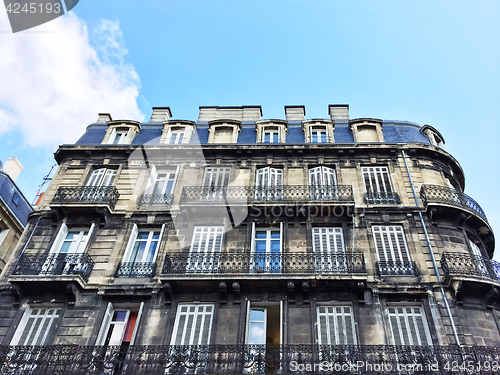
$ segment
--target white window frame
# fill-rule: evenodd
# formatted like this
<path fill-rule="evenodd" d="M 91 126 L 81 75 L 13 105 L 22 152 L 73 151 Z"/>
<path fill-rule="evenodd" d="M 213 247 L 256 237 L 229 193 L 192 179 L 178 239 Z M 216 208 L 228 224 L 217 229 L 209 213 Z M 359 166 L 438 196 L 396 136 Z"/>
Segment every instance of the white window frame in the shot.
<path fill-rule="evenodd" d="M 162 225 L 161 229 L 139 229 L 137 225 L 134 223 L 132 230 L 123 259 L 123 263 L 155 263 L 158 254 L 162 239 L 165 227 L 165 224 Z M 141 259 L 137 260 L 137 258 L 131 261 L 131 257 L 133 253 L 133 250 L 137 241 L 142 242 L 146 242 L 146 247 Z M 150 253 L 150 250 L 153 243 L 157 243 L 154 251 L 152 260 L 150 262 L 146 262 L 147 259 Z M 138 239 L 138 235 L 142 232 L 148 232 L 148 237 L 146 240 Z M 159 236 L 157 240 L 153 238 L 155 232 L 159 232 Z"/>
<path fill-rule="evenodd" d="M 283 183 L 284 173 L 283 169 L 267 167 L 256 169 L 255 196 L 255 200 L 283 200 Z"/>
<path fill-rule="evenodd" d="M 402 225 L 373 225 L 372 230 L 378 261 L 383 262 L 398 264 L 410 264 L 411 260 L 404 230 Z M 401 276 L 406 276 L 406 274 L 402 274 Z"/>
<path fill-rule="evenodd" d="M 173 169 L 165 170 L 160 170 L 159 172 L 155 165 L 152 165 L 150 174 L 147 185 L 145 190 L 145 194 L 158 195 L 169 195 L 173 194 L 177 180 L 180 168 L 180 164 L 176 167 L 175 172 Z M 165 182 L 161 192 L 158 192 L 159 178 L 160 175 L 166 175 L 162 178 Z M 168 183 L 170 180 L 172 183 L 171 188 L 169 192 L 167 192 Z"/>
<path fill-rule="evenodd" d="M 250 330 L 252 329 L 251 324 L 252 323 L 251 318 L 251 314 L 252 310 L 257 310 L 265 312 L 265 321 L 264 328 L 265 326 L 264 340 L 267 335 L 267 311 L 269 307 L 274 306 L 278 306 L 277 304 L 259 303 L 252 303 L 249 299 L 247 302 L 246 326 L 245 335 L 245 343 L 250 345 Z M 283 325 L 283 301 L 279 301 L 280 331 L 280 344 L 284 343 L 283 342 L 283 336 L 284 332 Z M 266 343 L 265 341 L 261 344 L 253 344 L 256 345 L 265 345 Z"/>
<path fill-rule="evenodd" d="M 315 255 L 315 272 L 346 272 L 348 268 L 343 232 L 342 227 L 312 227 L 312 236 L 313 252 Z"/>
<path fill-rule="evenodd" d="M 326 125 L 313 125 L 309 127 L 310 135 L 309 133 L 310 139 L 310 143 L 316 144 L 319 143 L 329 143 L 329 138 L 330 140 L 328 128 Z M 321 134 L 324 133 L 326 139 L 322 140 Z M 317 137 L 317 142 L 314 142 L 314 137 L 315 133 Z"/>
<path fill-rule="evenodd" d="M 120 341 L 122 343 L 132 308 L 116 308 L 110 301 L 107 306 L 95 344 L 97 346 L 101 346 L 105 345 L 106 338 L 110 329 L 113 324 L 123 324 Z M 144 307 L 144 301 L 139 306 L 138 313 L 131 338 L 130 345 L 134 344 Z M 112 319 L 115 311 L 123 311 L 127 312 L 126 318 L 123 323 L 113 323 Z"/>
<path fill-rule="evenodd" d="M 229 186 L 231 177 L 231 167 L 206 167 L 204 175 L 202 185 L 202 190 L 200 200 L 207 201 L 220 201 L 225 199 L 227 191 L 227 187 Z"/>
<path fill-rule="evenodd" d="M 485 277 L 489 277 L 490 275 L 488 268 L 486 264 L 485 259 L 480 248 L 469 238 L 467 238 L 468 243 L 472 254 L 475 258 L 474 260 L 474 264 L 476 264 L 478 269 L 481 273 L 481 275 Z"/>
<path fill-rule="evenodd" d="M 167 135 L 165 139 L 164 144 L 183 144 L 187 142 L 187 131 L 186 127 L 170 127 L 167 133 Z"/>
<path fill-rule="evenodd" d="M 187 268 L 187 272 L 205 272 L 212 273 L 218 271 L 224 238 L 224 226 L 194 226 L 190 250 L 190 255 L 188 259 Z"/>
<path fill-rule="evenodd" d="M 281 273 L 281 258 L 283 251 L 283 222 L 280 222 L 279 228 L 275 227 L 256 227 L 255 222 L 252 222 L 252 226 L 251 259 L 250 272 L 253 273 L 258 273 L 262 272 L 269 273 Z M 272 241 L 276 241 L 276 239 L 272 239 L 272 232 L 275 232 L 279 230 L 279 242 L 280 246 L 279 251 L 275 257 L 273 255 L 271 247 Z M 262 257 L 261 253 L 257 253 L 257 241 L 261 241 L 266 243 L 266 250 L 264 254 L 264 263 L 262 263 Z M 267 237 L 263 240 L 257 240 L 256 235 L 256 231 L 265 232 Z M 263 267 L 265 271 L 261 271 Z"/>
<path fill-rule="evenodd" d="M 432 341 L 426 317 L 425 311 L 422 305 L 418 306 L 387 305 L 387 311 L 392 341 L 394 345 L 421 346 L 433 346 Z M 423 331 L 419 330 L 419 318 L 421 322 L 420 326 L 423 328 Z M 408 337 L 403 337 L 405 332 Z"/>
<path fill-rule="evenodd" d="M 366 166 L 361 168 L 365 190 L 367 194 L 371 195 L 370 199 L 376 202 L 379 201 L 383 203 L 389 199 L 383 195 L 389 195 L 394 192 L 388 167 L 386 166 Z"/>
<path fill-rule="evenodd" d="M 170 345 L 207 345 L 210 343 L 214 312 L 215 308 L 215 304 L 196 304 L 180 303 L 177 308 L 173 331 L 171 339 Z M 198 326 L 202 329 L 199 331 L 195 330 Z M 204 337 L 204 333 L 206 330 L 206 337 Z M 201 321 L 199 325 L 198 324 L 199 319 Z M 187 330 L 191 328 L 191 332 Z"/>
<path fill-rule="evenodd" d="M 357 345 L 356 325 L 352 306 L 348 305 L 321 305 L 317 307 L 317 321 L 318 345 Z M 321 333 L 323 329 L 324 334 Z"/>
<path fill-rule="evenodd" d="M 111 134 L 106 144 L 117 145 L 125 144 L 129 143 L 127 141 L 129 137 L 131 130 L 131 128 L 119 127 L 114 127 L 112 130 Z M 118 142 L 115 143 L 115 142 L 118 138 Z"/>
<path fill-rule="evenodd" d="M 277 125 L 267 125 L 269 126 L 264 126 L 262 129 L 262 134 L 261 143 L 281 143 L 281 127 Z M 266 134 L 270 134 L 269 141 L 269 142 L 266 141 Z M 277 138 L 276 142 L 274 139 L 275 135 Z"/>
<path fill-rule="evenodd" d="M 0 225 L 0 245 L 1 247 L 10 230 L 9 228 L 2 228 Z"/>
<path fill-rule="evenodd" d="M 48 339 L 50 339 L 50 333 L 56 329 L 61 315 L 61 308 L 57 307 L 43 308 L 27 306 L 27 307 L 22 317 L 18 327 L 10 343 L 11 346 L 20 345 L 26 346 L 37 345 L 45 345 Z M 21 340 L 24 332 L 29 323 L 31 325 L 23 342 Z M 35 322 L 41 320 L 35 332 Z M 38 314 L 38 312 L 43 312 L 43 314 Z"/>
<path fill-rule="evenodd" d="M 323 166 L 319 166 L 317 167 L 309 168 L 308 173 L 310 196 L 311 200 L 338 200 L 338 192 L 336 188 L 337 182 L 336 172 L 334 168 Z"/>
<path fill-rule="evenodd" d="M 117 169 L 103 168 L 99 168 L 93 170 L 91 175 L 87 182 L 86 186 L 91 187 L 105 187 L 112 186 L 115 178 L 117 174 Z"/>

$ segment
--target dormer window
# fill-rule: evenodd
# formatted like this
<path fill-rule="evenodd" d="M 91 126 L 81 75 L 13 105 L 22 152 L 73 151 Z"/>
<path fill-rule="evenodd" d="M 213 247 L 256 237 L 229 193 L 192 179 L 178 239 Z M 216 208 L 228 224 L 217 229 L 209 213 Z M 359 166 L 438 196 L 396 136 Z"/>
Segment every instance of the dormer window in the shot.
<path fill-rule="evenodd" d="M 307 120 L 302 122 L 302 124 L 307 144 L 308 143 L 328 143 L 333 142 L 334 123 L 332 121 L 322 120 Z"/>
<path fill-rule="evenodd" d="M 287 122 L 282 120 L 266 120 L 262 121 L 256 122 L 257 140 L 258 143 L 285 143 L 286 135 L 286 130 Z"/>
<path fill-rule="evenodd" d="M 384 141 L 382 130 L 382 125 L 383 121 L 376 119 L 356 119 L 350 121 L 351 129 L 356 143 L 379 143 Z"/>
<path fill-rule="evenodd" d="M 134 121 L 129 121 L 120 120 L 116 121 L 107 121 L 108 129 L 102 143 L 105 144 L 115 145 L 130 144 L 135 136 L 141 129 L 141 123 Z"/>
<path fill-rule="evenodd" d="M 194 131 L 196 125 L 193 121 L 177 120 L 162 123 L 164 127 L 160 143 L 161 144 L 168 144 L 172 145 L 179 144 L 185 144 L 189 143 L 191 136 Z"/>
<path fill-rule="evenodd" d="M 275 127 L 266 127 L 263 132 L 263 137 L 262 142 L 265 143 L 279 143 L 279 128 Z"/>
<path fill-rule="evenodd" d="M 238 137 L 241 127 L 241 122 L 237 120 L 224 120 L 214 120 L 209 122 L 209 138 L 208 143 L 224 144 L 231 143 L 237 143 Z"/>
<path fill-rule="evenodd" d="M 421 130 L 428 138 L 430 140 L 431 144 L 437 147 L 443 148 L 444 150 L 444 139 L 440 133 L 434 128 L 428 125 L 425 125 Z"/>

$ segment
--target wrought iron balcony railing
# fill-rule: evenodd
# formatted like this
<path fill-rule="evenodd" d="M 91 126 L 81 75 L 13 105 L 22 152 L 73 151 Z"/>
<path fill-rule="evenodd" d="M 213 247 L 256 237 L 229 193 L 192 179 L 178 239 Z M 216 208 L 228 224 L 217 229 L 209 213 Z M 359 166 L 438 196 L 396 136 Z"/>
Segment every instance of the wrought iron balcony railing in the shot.
<path fill-rule="evenodd" d="M 289 204 L 314 202 L 328 204 L 354 204 L 352 186 L 348 185 L 320 186 L 286 185 L 286 186 L 267 188 L 245 187 L 210 187 L 188 186 L 184 187 L 182 193 L 180 200 L 180 204 L 225 204 L 229 203 L 236 204 L 266 204 L 270 203 Z"/>
<path fill-rule="evenodd" d="M 139 206 L 164 206 L 169 207 L 171 204 L 173 200 L 173 194 L 142 194 L 139 201 Z"/>
<path fill-rule="evenodd" d="M 0 346 L 0 370 L 1 374 L 32 375 L 99 375 L 103 374 L 126 375 L 205 374 L 326 374 L 330 373 L 351 374 L 376 374 L 399 375 L 403 374 L 424 375 L 469 375 L 473 373 L 488 375 L 497 373 L 500 360 L 500 347 L 415 346 L 342 346 L 301 344 L 303 345 L 202 345 L 180 346 L 112 346 L 108 347 L 68 345 L 40 346 Z"/>
<path fill-rule="evenodd" d="M 500 282 L 500 263 L 490 259 L 465 253 L 459 253 L 445 252 L 441 259 L 441 266 L 446 276 L 462 276 L 487 278 Z"/>
<path fill-rule="evenodd" d="M 377 266 L 380 276 L 418 276 L 419 274 L 415 262 L 410 261 L 402 262 L 387 261 L 385 262 L 377 262 Z"/>
<path fill-rule="evenodd" d="M 399 204 L 401 203 L 400 198 L 398 194 L 394 192 L 380 192 L 376 193 L 374 192 L 367 192 L 364 196 L 364 200 L 366 204 Z"/>
<path fill-rule="evenodd" d="M 52 201 L 54 203 L 79 203 L 102 204 L 107 204 L 113 210 L 120 195 L 116 187 L 111 186 L 101 187 L 88 186 L 78 187 L 70 187 L 61 186 L 58 189 Z"/>
<path fill-rule="evenodd" d="M 13 275 L 50 275 L 54 276 L 63 275 L 80 275 L 85 282 L 87 282 L 94 265 L 94 262 L 88 254 L 54 254 L 44 255 L 24 253 L 20 257 L 13 271 Z"/>
<path fill-rule="evenodd" d="M 461 208 L 474 214 L 482 218 L 487 224 L 488 220 L 484 212 L 478 203 L 472 198 L 466 194 L 460 192 L 455 189 L 436 185 L 422 185 L 420 193 L 421 198 L 425 205 L 432 203 L 438 203 L 445 204 Z"/>
<path fill-rule="evenodd" d="M 118 277 L 140 278 L 143 277 L 154 277 L 156 273 L 156 263 L 152 262 L 148 263 L 130 262 L 122 262 L 118 268 L 116 275 Z"/>
<path fill-rule="evenodd" d="M 277 254 L 253 253 L 232 252 L 213 254 L 199 253 L 167 253 L 162 271 L 163 275 L 188 274 L 304 274 L 353 274 L 366 273 L 363 253 L 359 252 L 351 253 L 332 253 L 328 254 L 298 253 L 281 253 Z"/>

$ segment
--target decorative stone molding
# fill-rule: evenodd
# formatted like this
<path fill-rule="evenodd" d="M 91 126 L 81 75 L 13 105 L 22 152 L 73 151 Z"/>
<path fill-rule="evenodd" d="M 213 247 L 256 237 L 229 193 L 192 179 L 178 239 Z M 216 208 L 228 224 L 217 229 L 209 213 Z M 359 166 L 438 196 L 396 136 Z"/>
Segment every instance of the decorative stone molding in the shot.
<path fill-rule="evenodd" d="M 354 137 L 355 143 L 377 143 L 384 142 L 382 127 L 383 120 L 375 119 L 362 118 L 360 119 L 349 120 L 350 127 Z"/>
<path fill-rule="evenodd" d="M 189 143 L 190 139 L 196 128 L 196 123 L 192 121 L 182 120 L 173 120 L 169 121 L 163 122 L 163 129 L 161 138 L 159 144 L 185 144 Z M 184 130 L 182 137 L 179 139 L 178 135 L 175 137 L 176 132 L 178 134 Z"/>
<path fill-rule="evenodd" d="M 135 136 L 137 134 L 138 134 L 142 127 L 140 122 L 129 120 L 117 120 L 113 121 L 107 121 L 108 128 L 105 136 L 101 144 L 113 144 L 115 138 L 120 131 L 126 132 L 126 134 L 119 144 L 130 144 Z"/>
<path fill-rule="evenodd" d="M 257 121 L 256 124 L 257 139 L 257 143 L 265 143 L 265 135 L 266 131 L 272 131 L 276 130 L 278 133 L 278 143 L 285 143 L 286 139 L 287 127 L 287 122 L 283 120 L 265 120 L 261 121 Z M 275 143 L 273 142 L 267 142 L 270 143 Z"/>
<path fill-rule="evenodd" d="M 238 135 L 241 130 L 241 122 L 237 120 L 224 119 L 220 120 L 214 120 L 209 122 L 209 136 L 208 143 L 237 143 Z"/>
<path fill-rule="evenodd" d="M 309 120 L 302 121 L 302 127 L 304 132 L 306 143 L 333 143 L 334 141 L 334 121 L 330 121 L 322 119 L 313 119 Z M 318 137 L 318 142 L 313 142 L 313 131 L 319 131 L 323 128 L 326 132 L 326 142 L 323 141 L 322 137 Z"/>

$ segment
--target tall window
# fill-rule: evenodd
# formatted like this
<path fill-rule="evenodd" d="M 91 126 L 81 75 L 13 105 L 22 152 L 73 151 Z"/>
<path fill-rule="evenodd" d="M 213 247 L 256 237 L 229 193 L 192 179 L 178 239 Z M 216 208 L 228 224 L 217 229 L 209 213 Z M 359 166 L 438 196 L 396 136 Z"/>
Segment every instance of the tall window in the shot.
<path fill-rule="evenodd" d="M 474 258 L 474 264 L 476 264 L 477 268 L 482 276 L 489 277 L 490 275 L 489 271 L 482 253 L 480 248 L 472 241 L 468 238 L 468 243 Z"/>
<path fill-rule="evenodd" d="M 34 308 L 28 307 L 24 313 L 20 323 L 11 341 L 10 345 L 20 345 L 33 346 L 46 344 L 53 335 L 60 316 L 61 310 L 60 308 Z"/>
<path fill-rule="evenodd" d="M 208 167 L 205 171 L 203 182 L 201 198 L 203 200 L 212 200 L 216 201 L 223 200 L 226 195 L 226 189 L 229 185 L 230 180 L 231 168 L 225 167 Z"/>
<path fill-rule="evenodd" d="M 319 306 L 317 309 L 318 335 L 319 345 L 357 345 L 353 312 L 351 306 Z"/>
<path fill-rule="evenodd" d="M 318 272 L 338 272 L 347 271 L 347 261 L 345 253 L 344 241 L 342 228 L 338 227 L 313 227 L 312 230 L 313 250 L 315 258 L 315 270 Z"/>
<path fill-rule="evenodd" d="M 253 225 L 252 258 L 251 272 L 260 272 L 279 273 L 281 269 L 282 233 L 282 223 L 280 223 L 280 228 L 256 228 L 254 222 Z"/>
<path fill-rule="evenodd" d="M 185 141 L 185 137 L 186 129 L 184 128 L 170 128 L 168 131 L 167 136 L 165 140 L 165 144 L 181 144 Z"/>
<path fill-rule="evenodd" d="M 432 345 L 429 331 L 424 312 L 422 307 L 389 307 L 388 310 L 390 326 L 394 345 L 422 346 Z"/>
<path fill-rule="evenodd" d="M 175 320 L 173 333 L 171 341 L 171 345 L 208 345 L 210 342 L 210 338 L 212 325 L 214 305 L 212 304 L 179 304 Z"/>
<path fill-rule="evenodd" d="M 264 345 L 268 344 L 275 345 L 281 344 L 282 338 L 282 332 L 281 328 L 282 322 L 282 304 L 269 304 L 263 305 L 261 304 L 255 305 L 248 301 L 247 308 L 247 321 L 246 344 L 257 345 Z M 252 371 L 252 373 L 259 373 L 256 371 Z"/>
<path fill-rule="evenodd" d="M 262 142 L 265 143 L 279 143 L 279 127 L 268 127 L 270 126 L 263 128 L 262 137 Z"/>
<path fill-rule="evenodd" d="M 138 308 L 115 308 L 111 302 L 109 302 L 107 307 L 96 342 L 96 345 L 101 346 L 124 346 L 133 345 L 136 335 L 140 319 L 143 311 L 144 303 L 142 302 Z"/>
<path fill-rule="evenodd" d="M 76 274 L 86 273 L 87 269 L 90 265 L 82 261 L 81 254 L 85 252 L 91 235 L 95 226 L 93 223 L 89 229 L 79 229 L 73 228 L 69 229 L 65 223 L 62 223 L 58 233 L 52 245 L 47 259 L 43 265 L 41 273 L 53 275 Z"/>
<path fill-rule="evenodd" d="M 217 272 L 222 248 L 224 226 L 218 226 L 209 227 L 205 226 L 198 226 L 194 228 L 187 270 L 191 272 Z"/>
<path fill-rule="evenodd" d="M 309 128 L 310 130 L 310 142 L 313 143 L 327 143 L 328 141 L 328 135 L 327 128 L 323 126 L 313 126 Z"/>
<path fill-rule="evenodd" d="M 121 144 L 125 144 L 130 131 L 130 129 L 126 128 L 114 128 L 108 140 L 108 144 L 112 144 L 116 145 Z"/>
<path fill-rule="evenodd" d="M 323 166 L 320 166 L 309 169 L 308 173 L 309 177 L 309 182 L 310 196 L 311 200 L 334 200 L 338 198 L 336 174 L 334 169 L 327 167 Z"/>
<path fill-rule="evenodd" d="M 136 224 L 134 224 L 131 235 L 124 257 L 117 274 L 120 277 L 150 277 L 154 276 L 156 266 L 155 265 L 159 244 L 160 244 L 165 225 L 163 224 L 161 230 L 139 230 Z"/>
<path fill-rule="evenodd" d="M 372 226 L 372 233 L 373 233 L 378 260 L 378 265 L 381 276 L 409 276 L 416 275 L 416 269 L 410 258 L 404 233 L 402 226 Z"/>
<path fill-rule="evenodd" d="M 393 191 L 389 175 L 388 167 L 383 166 L 376 166 L 372 167 L 361 167 L 365 188 L 366 193 L 365 197 L 366 203 L 373 204 L 384 204 L 399 203 L 397 196 Z"/>
<path fill-rule="evenodd" d="M 101 168 L 93 171 L 87 183 L 87 186 L 102 187 L 111 186 L 115 177 L 117 173 L 116 169 Z"/>
<path fill-rule="evenodd" d="M 179 168 L 178 166 L 175 170 L 160 170 L 159 172 L 153 164 L 151 171 L 145 193 L 142 197 L 141 204 L 146 205 L 150 204 L 155 205 L 167 205 L 171 204 L 173 192 Z"/>
<path fill-rule="evenodd" d="M 283 170 L 269 167 L 265 167 L 257 170 L 256 179 L 256 189 L 255 196 L 256 200 L 283 200 Z"/>

